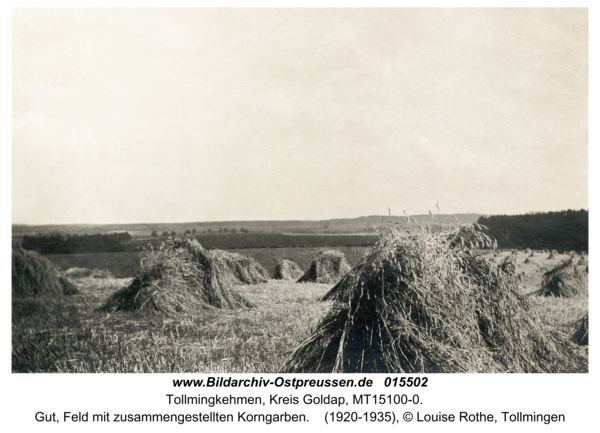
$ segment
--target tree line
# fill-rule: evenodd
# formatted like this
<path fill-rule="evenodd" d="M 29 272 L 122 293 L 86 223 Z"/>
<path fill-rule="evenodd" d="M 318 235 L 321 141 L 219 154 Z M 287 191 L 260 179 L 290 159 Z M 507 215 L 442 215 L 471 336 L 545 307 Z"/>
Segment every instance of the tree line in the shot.
<path fill-rule="evenodd" d="M 565 251 L 588 251 L 588 227 L 589 211 L 582 209 L 540 213 L 532 213 L 521 215 L 503 215 L 481 216 L 477 223 L 486 226 L 489 230 L 488 234 L 496 239 L 500 248 L 518 248 L 553 249 Z"/>
<path fill-rule="evenodd" d="M 103 234 L 85 235 L 64 235 L 58 234 L 44 235 L 24 236 L 21 244 L 24 249 L 33 250 L 43 254 L 67 254 L 86 253 L 109 252 L 121 252 L 126 251 L 126 247 L 122 243 L 133 239 L 127 231 L 120 233 Z"/>
<path fill-rule="evenodd" d="M 156 230 L 152 231 L 150 236 L 153 238 L 161 238 L 181 236 L 194 236 L 197 234 L 225 233 L 232 234 L 237 234 L 238 230 L 235 228 L 221 228 L 213 230 L 209 228 L 208 230 L 200 231 L 197 232 L 196 229 L 189 230 L 189 228 L 182 233 L 178 233 L 174 231 L 164 231 L 160 233 Z M 249 230 L 243 227 L 239 228 L 239 233 L 249 233 Z"/>

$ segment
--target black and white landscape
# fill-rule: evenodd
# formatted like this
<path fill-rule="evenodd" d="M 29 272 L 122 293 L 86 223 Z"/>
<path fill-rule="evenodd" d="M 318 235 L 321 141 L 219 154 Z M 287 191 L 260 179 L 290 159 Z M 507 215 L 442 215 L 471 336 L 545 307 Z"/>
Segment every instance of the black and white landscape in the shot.
<path fill-rule="evenodd" d="M 588 10 L 583 8 L 467 8 L 131 9 L 17 8 L 12 11 L 12 372 L 115 373 L 237 373 L 372 372 L 461 373 L 588 373 Z"/>

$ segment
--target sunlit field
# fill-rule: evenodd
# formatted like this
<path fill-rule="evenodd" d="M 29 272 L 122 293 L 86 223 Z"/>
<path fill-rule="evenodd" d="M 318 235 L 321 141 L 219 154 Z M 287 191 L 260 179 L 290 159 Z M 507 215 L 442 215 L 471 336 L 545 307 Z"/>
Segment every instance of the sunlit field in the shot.
<path fill-rule="evenodd" d="M 333 285 L 306 283 L 301 284 L 271 280 L 264 284 L 237 286 L 233 288 L 254 304 L 255 308 L 232 310 L 206 309 L 192 313 L 171 314 L 119 312 L 110 313 L 97 311 L 113 292 L 131 283 L 131 278 L 104 278 L 84 277 L 72 279 L 81 294 L 51 299 L 43 298 L 14 299 L 12 323 L 12 372 L 209 372 L 254 373 L 277 372 L 295 348 L 309 336 L 333 304 L 319 300 Z M 568 339 L 575 331 L 577 320 L 588 311 L 587 291 L 577 298 L 544 298 L 531 296 L 532 314 L 539 314 L 545 323 L 559 331 Z M 519 272 L 523 273 L 522 293 L 527 294 L 539 288 L 543 272 L 568 257 L 564 254 L 548 260 L 546 254 L 536 253 L 527 264 L 522 263 L 527 255 L 519 253 Z M 255 257 L 268 266 L 269 260 L 293 257 L 290 253 L 298 249 L 269 249 L 254 252 Z M 587 372 L 586 364 L 565 366 L 565 371 Z M 498 262 L 510 252 L 502 252 L 494 257 L 488 252 L 483 253 Z M 587 346 L 580 346 L 580 352 L 587 357 Z M 115 276 L 120 274 L 117 268 L 108 266 Z M 97 261 L 95 268 L 104 263 Z"/>

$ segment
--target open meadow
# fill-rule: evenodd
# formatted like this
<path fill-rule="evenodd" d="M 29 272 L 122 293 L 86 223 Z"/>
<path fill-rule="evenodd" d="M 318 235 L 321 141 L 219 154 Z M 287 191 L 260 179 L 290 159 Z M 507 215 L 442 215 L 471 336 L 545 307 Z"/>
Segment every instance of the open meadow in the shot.
<path fill-rule="evenodd" d="M 68 266 L 106 269 L 113 273 L 73 273 L 70 279 L 81 293 L 72 296 L 13 299 L 12 336 L 12 372 L 105 372 L 112 373 L 145 372 L 199 372 L 258 373 L 277 372 L 296 348 L 313 333 L 334 302 L 320 300 L 335 285 L 273 280 L 257 284 L 233 286 L 232 291 L 240 294 L 256 307 L 231 310 L 207 308 L 173 314 L 156 312 L 104 311 L 98 310 L 117 290 L 130 284 L 134 275 L 134 259 L 122 260 L 123 253 L 107 256 L 103 254 L 81 257 L 49 257 L 64 270 Z M 532 254 L 517 253 L 518 270 L 521 280 L 520 290 L 530 302 L 530 313 L 563 337 L 567 345 L 578 326 L 577 322 L 588 310 L 586 256 L 579 267 L 585 278 L 585 291 L 574 298 L 538 297 L 530 295 L 540 288 L 543 272 L 570 258 L 562 254 L 548 260 L 548 253 L 536 252 Z M 278 259 L 296 260 L 304 271 L 315 254 L 315 249 L 276 248 L 239 251 L 253 257 L 272 273 L 271 269 Z M 556 372 L 587 372 L 587 346 L 577 346 L 578 358 L 557 367 Z M 496 254 L 483 250 L 482 256 L 499 264 L 511 251 L 501 251 Z M 355 248 L 346 250 L 349 262 L 354 265 L 365 251 Z"/>

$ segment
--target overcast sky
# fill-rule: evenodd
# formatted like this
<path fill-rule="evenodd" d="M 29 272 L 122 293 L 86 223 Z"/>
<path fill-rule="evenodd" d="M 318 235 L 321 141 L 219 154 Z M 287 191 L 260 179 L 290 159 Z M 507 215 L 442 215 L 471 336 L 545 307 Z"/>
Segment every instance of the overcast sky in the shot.
<path fill-rule="evenodd" d="M 443 213 L 511 213 L 588 208 L 588 33 L 587 9 L 13 9 L 13 138 L 12 161 L 13 223 L 116 223 L 275 219 L 323 219 L 391 213 L 423 214 L 439 205 Z"/>

